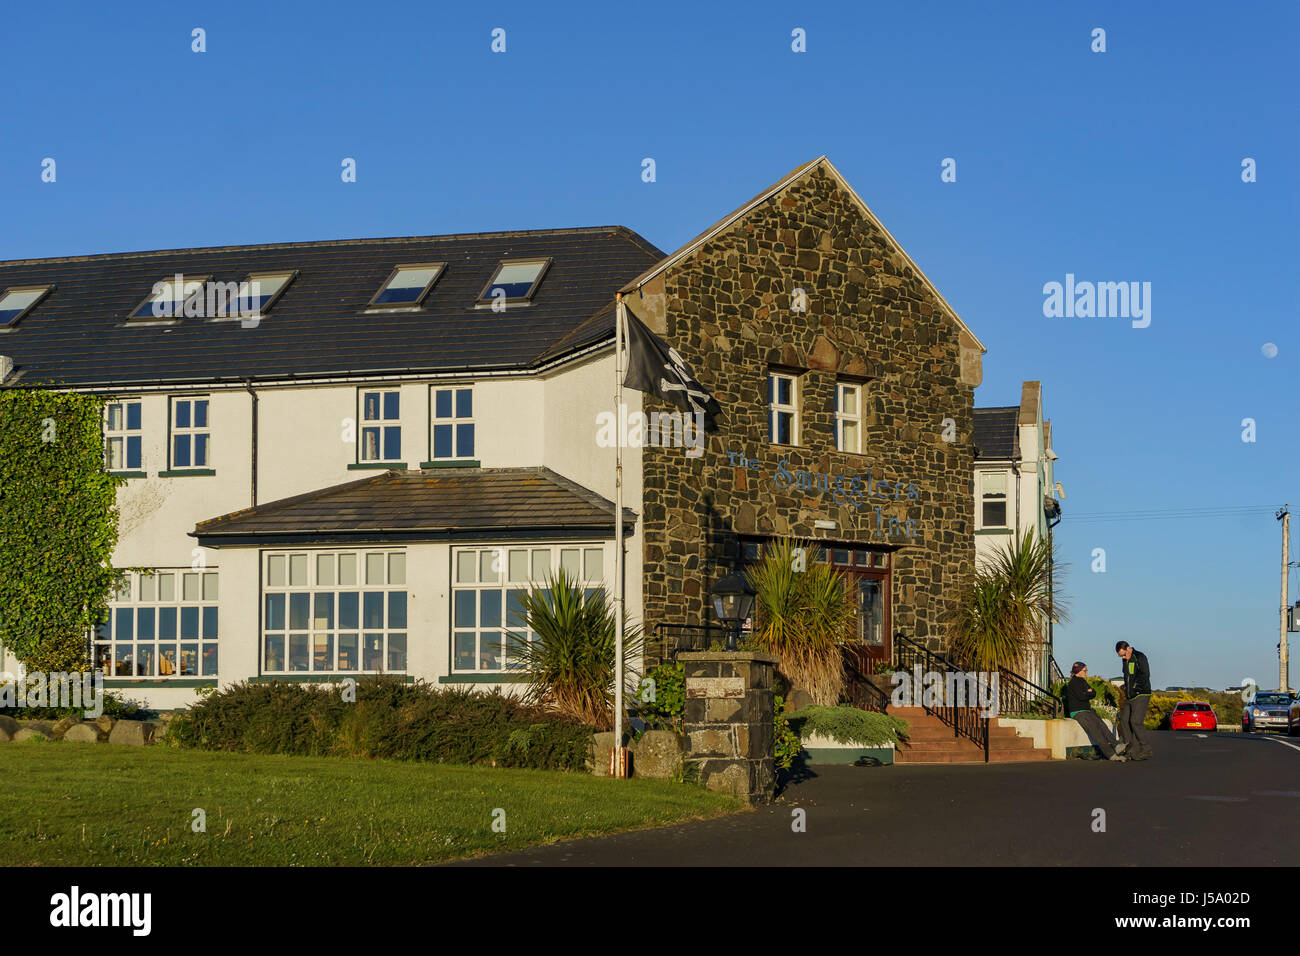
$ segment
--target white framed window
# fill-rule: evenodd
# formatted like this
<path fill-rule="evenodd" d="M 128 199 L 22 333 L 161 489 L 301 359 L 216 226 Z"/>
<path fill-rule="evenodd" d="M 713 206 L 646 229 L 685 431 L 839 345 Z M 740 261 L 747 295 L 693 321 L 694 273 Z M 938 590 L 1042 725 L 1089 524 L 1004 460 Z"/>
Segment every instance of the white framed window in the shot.
<path fill-rule="evenodd" d="M 108 471 L 140 470 L 142 466 L 142 409 L 140 400 L 121 400 L 107 403 L 105 411 L 105 466 Z"/>
<path fill-rule="evenodd" d="M 171 468 L 175 470 L 184 469 L 206 469 L 211 467 L 211 436 L 209 420 L 209 399 L 204 397 L 180 397 L 172 399 L 171 420 Z"/>
<path fill-rule="evenodd" d="M 93 636 L 93 668 L 106 676 L 166 679 L 218 676 L 218 599 L 219 573 L 210 567 L 200 572 L 184 569 L 158 569 L 148 572 L 127 572 L 122 586 L 109 602 L 108 620 L 97 627 Z"/>
<path fill-rule="evenodd" d="M 361 423 L 359 447 L 359 462 L 400 461 L 401 454 L 400 391 L 377 391 L 361 390 L 359 394 L 361 407 L 360 412 Z"/>
<path fill-rule="evenodd" d="M 1008 480 L 1006 471 L 985 471 L 979 473 L 980 494 L 980 528 L 1007 528 Z"/>
<path fill-rule="evenodd" d="M 582 584 L 589 596 L 604 588 L 604 550 L 601 544 L 565 544 L 555 545 L 508 545 L 454 549 L 452 561 L 452 671 L 456 673 L 513 672 L 523 667 L 518 652 L 523 643 L 536 640 L 536 634 L 528 628 L 520 598 L 533 587 L 544 588 L 547 578 L 562 568 Z"/>
<path fill-rule="evenodd" d="M 838 382 L 836 388 L 836 446 L 839 451 L 861 454 L 862 450 L 862 388 L 861 384 Z"/>
<path fill-rule="evenodd" d="M 788 445 L 797 445 L 799 426 L 797 377 L 791 374 L 773 372 L 769 374 L 769 443 Z"/>
<path fill-rule="evenodd" d="M 313 672 L 335 674 L 372 673 L 404 673 L 407 668 L 407 626 L 406 555 L 404 551 L 358 550 L 271 551 L 263 553 L 262 672 L 268 674 Z"/>
<path fill-rule="evenodd" d="M 473 459 L 475 455 L 475 427 L 473 409 L 473 388 L 467 387 L 442 388 L 436 387 L 431 389 L 432 421 L 431 444 L 432 460 L 457 459 Z"/>

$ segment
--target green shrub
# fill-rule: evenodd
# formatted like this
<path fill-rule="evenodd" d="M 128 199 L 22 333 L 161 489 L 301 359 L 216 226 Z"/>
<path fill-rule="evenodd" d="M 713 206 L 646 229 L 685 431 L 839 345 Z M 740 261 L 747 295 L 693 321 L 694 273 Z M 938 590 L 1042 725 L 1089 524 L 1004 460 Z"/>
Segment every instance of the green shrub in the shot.
<path fill-rule="evenodd" d="M 1121 702 L 1121 695 L 1119 690 L 1106 679 L 1095 677 L 1089 677 L 1085 679 L 1089 685 L 1096 693 L 1092 701 L 1094 708 L 1100 705 L 1111 707 L 1118 707 Z M 1065 690 L 1068 684 L 1068 680 L 1051 685 L 1051 693 L 1065 704 Z"/>
<path fill-rule="evenodd" d="M 142 703 L 121 697 L 111 692 L 104 691 L 101 698 L 103 715 L 115 719 L 146 720 L 156 716 L 156 712 L 145 708 Z M 4 707 L 3 714 L 21 720 L 59 720 L 65 717 L 84 718 L 88 707 L 45 707 Z"/>
<path fill-rule="evenodd" d="M 670 730 L 680 734 L 683 729 L 685 690 L 684 665 L 677 663 L 664 663 L 651 670 L 645 679 L 654 681 L 654 700 L 644 701 L 644 690 L 638 696 L 638 714 L 650 729 Z"/>
<path fill-rule="evenodd" d="M 780 770 L 785 770 L 790 768 L 794 760 L 803 749 L 799 734 L 792 728 L 785 710 L 785 699 L 777 695 L 774 699 L 774 745 L 775 767 Z"/>
<path fill-rule="evenodd" d="M 873 747 L 895 744 L 902 738 L 906 738 L 909 726 L 906 721 L 894 716 L 865 710 L 849 705 L 830 707 L 810 705 L 790 715 L 790 722 L 800 736 L 805 737 L 814 734 L 832 739 L 844 744 Z"/>
<path fill-rule="evenodd" d="M 582 770 L 586 765 L 592 728 L 502 694 L 410 683 L 387 676 L 358 681 L 355 702 L 344 701 L 341 689 L 284 682 L 237 684 L 209 696 L 172 719 L 167 740 L 176 746 L 189 748 L 298 755 L 323 755 L 551 769 Z"/>

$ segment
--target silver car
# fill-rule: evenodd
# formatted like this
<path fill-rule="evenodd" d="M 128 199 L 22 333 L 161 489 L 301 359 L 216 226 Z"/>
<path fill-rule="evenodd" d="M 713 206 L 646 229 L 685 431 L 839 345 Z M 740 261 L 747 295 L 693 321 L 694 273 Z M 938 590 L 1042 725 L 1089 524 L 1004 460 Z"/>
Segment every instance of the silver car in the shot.
<path fill-rule="evenodd" d="M 1293 723 L 1290 713 L 1292 701 L 1291 694 L 1277 692 L 1257 692 L 1253 701 L 1243 707 L 1242 722 L 1244 732 L 1256 732 L 1272 730 L 1290 730 Z"/>

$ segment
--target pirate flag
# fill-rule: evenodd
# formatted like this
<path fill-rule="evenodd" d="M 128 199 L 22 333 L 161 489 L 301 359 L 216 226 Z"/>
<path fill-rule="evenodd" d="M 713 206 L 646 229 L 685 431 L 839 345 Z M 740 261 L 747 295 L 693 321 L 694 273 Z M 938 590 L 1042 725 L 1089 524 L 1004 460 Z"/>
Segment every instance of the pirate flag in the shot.
<path fill-rule="evenodd" d="M 703 414 L 704 432 L 717 431 L 717 419 L 721 414 L 720 405 L 700 384 L 677 351 L 660 339 L 633 315 L 625 310 L 627 325 L 628 365 L 623 384 L 630 388 L 651 394 L 680 408 L 684 412 L 692 415 Z"/>

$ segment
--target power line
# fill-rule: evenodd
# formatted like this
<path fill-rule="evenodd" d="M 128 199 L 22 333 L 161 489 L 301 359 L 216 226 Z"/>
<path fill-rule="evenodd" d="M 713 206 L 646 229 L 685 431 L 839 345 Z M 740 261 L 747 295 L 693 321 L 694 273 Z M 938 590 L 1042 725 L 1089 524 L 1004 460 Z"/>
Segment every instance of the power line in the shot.
<path fill-rule="evenodd" d="M 1254 517 L 1272 513 L 1275 509 L 1265 506 L 1221 506 L 1220 507 L 1194 508 L 1152 509 L 1124 512 L 1107 512 L 1072 514 L 1067 512 L 1065 516 L 1067 524 L 1090 522 L 1090 523 L 1124 521 L 1136 521 L 1213 518 L 1222 517 Z"/>

